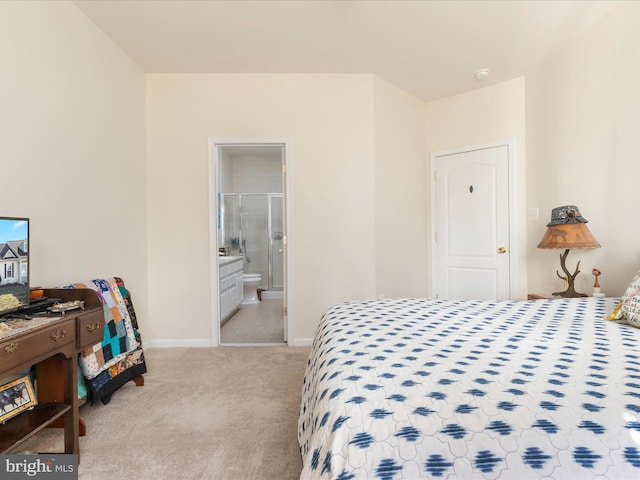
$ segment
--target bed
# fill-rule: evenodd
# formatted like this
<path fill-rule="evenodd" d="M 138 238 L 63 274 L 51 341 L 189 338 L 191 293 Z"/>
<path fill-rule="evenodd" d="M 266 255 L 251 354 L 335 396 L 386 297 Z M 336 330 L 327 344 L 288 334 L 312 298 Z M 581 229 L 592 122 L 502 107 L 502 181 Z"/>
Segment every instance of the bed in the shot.
<path fill-rule="evenodd" d="M 617 298 L 579 298 L 527 301 L 452 301 L 421 299 L 396 299 L 347 302 L 333 307 L 323 315 L 315 335 L 304 378 L 297 435 L 303 462 L 302 479 L 408 479 L 429 478 L 484 479 L 640 479 L 640 331 L 624 322 L 605 319 L 610 314 L 620 320 Z"/>

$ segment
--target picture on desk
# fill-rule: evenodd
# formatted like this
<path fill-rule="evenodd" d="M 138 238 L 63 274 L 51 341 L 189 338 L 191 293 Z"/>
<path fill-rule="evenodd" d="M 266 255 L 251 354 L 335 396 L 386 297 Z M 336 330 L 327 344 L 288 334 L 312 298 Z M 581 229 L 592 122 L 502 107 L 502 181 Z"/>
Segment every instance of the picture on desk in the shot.
<path fill-rule="evenodd" d="M 0 386 L 0 423 L 4 423 L 7 420 L 30 408 L 34 407 L 37 403 L 30 377 L 29 375 L 25 375 Z"/>

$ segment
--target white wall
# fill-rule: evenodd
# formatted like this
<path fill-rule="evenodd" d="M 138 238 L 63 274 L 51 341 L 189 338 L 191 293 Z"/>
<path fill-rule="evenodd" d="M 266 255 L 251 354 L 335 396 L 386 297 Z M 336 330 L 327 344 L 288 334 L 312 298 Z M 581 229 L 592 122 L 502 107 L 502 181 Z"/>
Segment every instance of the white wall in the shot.
<path fill-rule="evenodd" d="M 424 102 L 377 77 L 374 80 L 375 128 L 375 235 L 376 295 L 387 297 L 421 297 L 427 295 L 428 270 L 429 266 L 427 244 L 428 209 L 426 199 L 426 169 L 424 143 Z"/>
<path fill-rule="evenodd" d="M 217 191 L 224 193 L 233 191 L 233 184 L 234 180 L 232 159 L 228 152 L 224 149 L 219 150 L 219 160 L 217 186 Z"/>
<path fill-rule="evenodd" d="M 620 2 L 605 18 L 550 58 L 542 68 L 527 77 L 527 167 L 528 205 L 540 207 L 540 221 L 529 222 L 529 283 L 532 291 L 549 292 L 563 289 L 563 283 L 554 273 L 560 269 L 558 251 L 537 249 L 553 207 L 574 203 L 589 221 L 588 226 L 603 248 L 594 250 L 570 252 L 566 266 L 572 271 L 580 259 L 582 272 L 576 280 L 576 289 L 586 293 L 591 292 L 594 281 L 591 271 L 595 266 L 603 272 L 599 281 L 604 292 L 609 295 L 620 295 L 633 276 L 640 268 L 640 227 L 636 213 L 640 200 L 638 185 L 640 177 L 640 143 L 637 138 L 640 118 L 640 2 Z"/>
<path fill-rule="evenodd" d="M 149 282 L 151 323 L 144 334 L 161 344 L 203 345 L 212 338 L 211 300 L 210 293 L 209 251 L 208 142 L 209 137 L 286 137 L 292 140 L 292 192 L 288 192 L 293 207 L 288 252 L 292 270 L 292 300 L 289 304 L 289 318 L 293 326 L 290 342 L 295 343 L 312 337 L 322 312 L 332 304 L 348 299 L 367 298 L 375 295 L 373 128 L 373 81 L 371 75 L 185 75 L 151 74 L 147 76 L 147 159 L 149 202 Z"/>
<path fill-rule="evenodd" d="M 640 40 L 635 21 L 640 15 L 638 2 L 622 2 L 605 18 L 526 77 L 527 163 L 525 184 L 525 82 L 522 78 L 426 104 L 421 127 L 420 102 L 372 75 L 162 75 L 145 75 L 70 2 L 0 2 L 0 160 L 3 171 L 17 169 L 25 179 L 22 183 L 3 182 L 1 214 L 32 218 L 31 267 L 32 283 L 50 286 L 102 276 L 121 275 L 132 289 L 145 337 L 152 341 L 206 342 L 211 338 L 209 250 L 208 141 L 210 137 L 289 137 L 293 145 L 293 224 L 290 232 L 294 303 L 290 304 L 294 343 L 311 337 L 322 312 L 333 303 L 348 299 L 421 294 L 429 287 L 428 251 L 419 247 L 428 240 L 428 159 L 421 160 L 420 138 L 426 137 L 426 153 L 511 138 L 516 140 L 517 200 L 519 263 L 529 259 L 528 291 L 548 292 L 556 288 L 557 255 L 535 248 L 552 207 L 568 203 L 577 203 L 603 248 L 587 252 L 573 252 L 568 259 L 584 261 L 577 287 L 587 290 L 592 283 L 591 267 L 604 271 L 600 281 L 606 294 L 620 294 L 640 264 L 635 213 L 640 150 L 636 132 L 640 119 Z M 392 255 L 413 250 L 415 262 L 394 261 Z M 526 220 L 526 206 L 540 208 L 540 220 Z M 526 294 L 527 278 L 518 278 L 519 297 Z M 417 201 L 404 203 L 403 194 Z"/>
<path fill-rule="evenodd" d="M 516 232 L 515 259 L 518 271 L 515 298 L 522 299 L 526 298 L 526 274 L 527 270 L 526 251 L 525 163 L 525 79 L 521 77 L 513 80 L 435 101 L 426 104 L 426 120 L 425 133 L 427 154 L 488 143 L 500 140 L 515 140 L 515 184 Z M 431 180 L 427 182 L 427 189 L 430 193 Z"/>
<path fill-rule="evenodd" d="M 233 187 L 228 193 L 283 193 L 282 178 L 282 154 L 279 153 L 275 156 L 234 156 L 232 160 Z"/>
<path fill-rule="evenodd" d="M 0 169 L 3 173 L 0 197 L 0 215 L 25 216 L 31 219 L 30 267 L 31 285 L 54 286 L 99 277 L 120 275 L 132 291 L 141 323 L 146 326 L 147 281 L 146 260 L 146 204 L 144 151 L 144 73 L 132 62 L 70 2 L 21 2 L 1 1 L 0 9 Z"/>

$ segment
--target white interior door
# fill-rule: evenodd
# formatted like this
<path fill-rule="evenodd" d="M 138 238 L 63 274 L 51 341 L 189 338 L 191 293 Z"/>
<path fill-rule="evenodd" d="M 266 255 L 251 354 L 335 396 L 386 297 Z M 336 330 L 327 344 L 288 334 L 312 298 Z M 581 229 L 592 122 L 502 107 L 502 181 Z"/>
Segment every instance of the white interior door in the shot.
<path fill-rule="evenodd" d="M 432 155 L 432 168 L 434 172 L 433 199 L 435 206 L 433 229 L 433 293 L 436 298 L 453 299 L 509 299 L 511 294 L 510 201 L 509 183 L 510 149 L 508 144 Z"/>

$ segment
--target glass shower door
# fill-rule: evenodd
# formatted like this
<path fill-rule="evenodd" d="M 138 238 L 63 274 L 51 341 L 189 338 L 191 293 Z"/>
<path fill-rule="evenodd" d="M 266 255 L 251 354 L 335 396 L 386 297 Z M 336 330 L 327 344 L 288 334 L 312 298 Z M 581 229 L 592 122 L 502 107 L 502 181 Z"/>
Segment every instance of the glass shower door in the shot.
<path fill-rule="evenodd" d="M 283 201 L 282 194 L 269 194 L 270 206 L 270 221 L 271 257 L 270 266 L 271 264 L 270 287 L 271 290 L 283 290 L 284 286 L 284 236 L 283 207 Z"/>
<path fill-rule="evenodd" d="M 264 234 L 267 232 L 268 210 L 267 194 L 241 194 L 242 230 L 242 248 L 244 259 L 244 273 L 261 274 L 261 282 L 258 288 L 268 289 L 268 280 L 269 270 L 268 266 L 269 258 L 269 248 L 268 237 Z"/>

